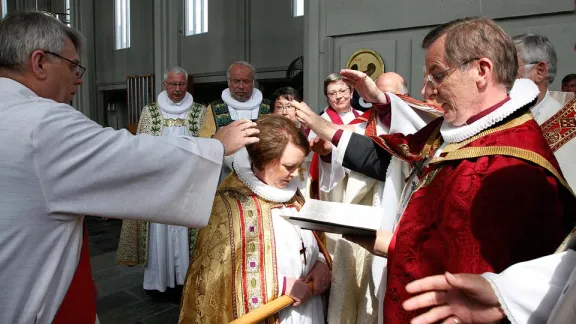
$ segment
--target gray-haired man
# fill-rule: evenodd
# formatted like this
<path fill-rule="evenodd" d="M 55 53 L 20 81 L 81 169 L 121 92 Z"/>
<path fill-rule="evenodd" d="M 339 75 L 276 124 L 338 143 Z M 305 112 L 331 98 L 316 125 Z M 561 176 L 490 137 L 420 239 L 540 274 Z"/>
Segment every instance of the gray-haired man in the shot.
<path fill-rule="evenodd" d="M 573 120 L 576 113 L 576 100 L 573 93 L 568 92 L 550 91 L 549 87 L 555 79 L 557 68 L 557 56 L 554 48 L 548 37 L 534 34 L 523 34 L 512 37 L 517 51 L 519 65 L 517 78 L 527 78 L 533 81 L 538 87 L 540 91 L 536 104 L 531 109 L 534 118 L 541 127 L 543 133 L 559 164 L 566 179 L 572 188 L 576 185 L 576 144 Z"/>
<path fill-rule="evenodd" d="M 125 130 L 118 131 L 100 126 L 66 104 L 72 100 L 85 70 L 78 59 L 83 46 L 83 35 L 51 16 L 38 12 L 18 12 L 6 16 L 0 23 L 0 147 L 0 302 L 0 323 L 26 324 L 96 323 L 96 309 L 83 215 L 162 222 L 189 227 L 202 227 L 207 224 L 224 155 L 233 153 L 245 144 L 258 141 L 252 136 L 258 133 L 253 122 L 239 121 L 223 128 L 210 139 L 155 137 L 144 135 L 134 136 Z"/>
<path fill-rule="evenodd" d="M 120 264 L 129 265 L 144 265 L 144 277 L 143 288 L 147 290 L 164 292 L 168 288 L 174 288 L 178 285 L 183 285 L 190 258 L 193 254 L 198 230 L 186 227 L 132 220 L 124 220 L 117 255 L 117 260 Z M 187 90 L 188 73 L 182 68 L 175 65 L 165 71 L 163 84 L 164 90 L 157 96 L 157 101 L 145 106 L 142 112 L 136 133 L 157 136 L 190 136 L 197 137 L 206 113 L 206 107 L 194 101 L 193 97 Z"/>
<path fill-rule="evenodd" d="M 222 91 L 221 98 L 213 102 L 209 105 L 204 124 L 198 136 L 205 137 L 210 137 L 220 128 L 240 119 L 247 119 L 255 121 L 262 115 L 271 113 L 272 109 L 270 100 L 264 99 L 262 93 L 255 87 L 256 81 L 255 69 L 250 63 L 243 61 L 239 61 L 234 63 L 228 68 L 227 73 L 228 88 Z M 221 180 L 230 173 L 232 165 L 232 156 L 225 159 L 221 176 Z"/>

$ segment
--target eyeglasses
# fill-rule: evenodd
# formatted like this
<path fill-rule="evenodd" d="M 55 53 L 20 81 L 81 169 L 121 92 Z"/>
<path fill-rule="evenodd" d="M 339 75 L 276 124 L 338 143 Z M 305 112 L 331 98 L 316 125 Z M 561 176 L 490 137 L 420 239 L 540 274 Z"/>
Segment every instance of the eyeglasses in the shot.
<path fill-rule="evenodd" d="M 279 105 L 274 107 L 274 110 L 277 111 L 294 111 L 295 109 L 296 108 L 291 105 L 289 104 L 290 105 L 283 106 L 279 106 Z"/>
<path fill-rule="evenodd" d="M 540 63 L 540 61 L 533 61 L 533 62 L 522 64 L 519 65 L 519 67 L 521 66 L 525 66 L 532 65 Z"/>
<path fill-rule="evenodd" d="M 242 84 L 247 85 L 253 84 L 254 80 L 246 79 L 229 79 L 229 81 L 235 86 L 239 86 L 242 82 Z"/>
<path fill-rule="evenodd" d="M 172 89 L 178 87 L 185 87 L 183 88 L 187 87 L 187 83 L 180 83 L 166 82 L 165 80 L 164 84 L 165 83 L 167 87 Z"/>
<path fill-rule="evenodd" d="M 431 74 L 426 75 L 425 80 L 433 84 L 434 87 L 438 87 L 442 82 L 444 82 L 451 73 L 458 68 L 459 68 L 476 60 L 479 60 L 479 58 L 472 58 L 456 66 L 437 73 Z"/>
<path fill-rule="evenodd" d="M 340 89 L 340 90 L 327 93 L 327 96 L 330 98 L 337 98 L 338 95 L 343 96 L 345 96 L 349 94 L 350 90 L 349 88 L 344 88 L 346 89 Z"/>
<path fill-rule="evenodd" d="M 77 63 L 58 54 L 53 52 L 48 51 L 44 51 L 44 53 L 52 55 L 68 62 L 74 65 L 75 69 L 74 73 L 76 74 L 78 78 L 82 78 L 82 77 L 86 70 L 86 68 Z"/>

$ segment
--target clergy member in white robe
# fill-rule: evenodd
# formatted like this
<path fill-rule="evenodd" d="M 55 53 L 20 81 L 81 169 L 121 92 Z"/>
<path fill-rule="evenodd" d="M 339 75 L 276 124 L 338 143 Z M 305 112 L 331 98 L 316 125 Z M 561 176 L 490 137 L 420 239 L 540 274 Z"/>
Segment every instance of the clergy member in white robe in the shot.
<path fill-rule="evenodd" d="M 250 136 L 257 133 L 252 122 L 236 123 L 222 130 L 211 139 L 156 137 L 145 135 L 134 136 L 125 130 L 118 131 L 100 126 L 67 104 L 72 101 L 85 70 L 79 59 L 83 46 L 83 35 L 53 17 L 41 12 L 15 12 L 5 17 L 0 24 L 0 38 L 4 41 L 0 51 L 0 136 L 0 289 L 0 323 L 25 324 L 96 323 L 96 307 L 84 215 L 160 222 L 189 227 L 202 227 L 207 224 L 224 154 L 231 154 L 243 145 L 258 140 Z"/>
<path fill-rule="evenodd" d="M 531 109 L 534 118 L 541 127 L 542 131 L 559 163 L 564 176 L 572 188 L 576 188 L 576 144 L 574 128 L 572 124 L 565 122 L 576 117 L 576 100 L 574 94 L 569 92 L 550 91 L 549 87 L 554 81 L 557 68 L 557 56 L 554 48 L 548 37 L 534 34 L 521 34 L 513 38 L 517 51 L 519 65 L 518 72 L 518 77 L 531 79 L 538 87 L 540 91 L 537 103 Z"/>
<path fill-rule="evenodd" d="M 236 120 L 245 119 L 255 121 L 261 116 L 271 113 L 271 102 L 263 97 L 262 92 L 255 87 L 256 78 L 255 69 L 250 63 L 243 61 L 239 61 L 234 63 L 228 68 L 227 75 L 228 88 L 222 91 L 221 98 L 211 103 L 208 107 L 206 117 L 199 134 L 200 137 L 211 137 L 219 128 L 227 125 Z M 231 173 L 233 157 L 231 156 L 225 159 L 223 168 L 220 180 L 223 180 L 230 171 Z"/>
<path fill-rule="evenodd" d="M 163 292 L 178 285 L 183 285 L 190 258 L 195 246 L 198 230 L 179 226 L 130 220 L 124 220 L 117 255 L 117 262 L 126 265 L 144 265 L 144 274 L 143 289 Z M 143 109 L 138 126 L 137 133 L 158 136 L 197 136 L 205 117 L 206 107 L 194 101 L 193 97 L 187 90 L 188 73 L 180 67 L 174 66 L 165 71 L 163 84 L 164 90 L 157 97 L 157 101 L 148 105 Z"/>
<path fill-rule="evenodd" d="M 325 119 L 337 125 L 347 125 L 362 114 L 352 107 L 353 88 L 349 85 L 345 83 L 341 75 L 337 73 L 331 73 L 324 81 L 324 94 L 328 102 L 328 106 L 321 115 Z M 326 169 L 321 165 L 327 163 L 332 165 L 332 155 L 321 156 L 314 154 L 311 164 L 310 170 L 311 184 L 311 198 L 337 202 L 342 202 L 344 198 L 348 171 L 344 169 L 331 170 L 335 172 L 322 172 Z M 313 139 L 317 136 L 313 133 L 309 133 L 309 139 Z M 323 186 L 326 183 L 332 183 L 331 187 Z M 335 178 L 342 179 L 337 182 L 331 180 Z"/>
<path fill-rule="evenodd" d="M 222 183 L 218 189 L 208 226 L 200 231 L 197 249 L 188 272 L 183 296 L 179 324 L 202 323 L 227 323 L 242 316 L 283 295 L 288 295 L 295 300 L 295 304 L 261 321 L 265 323 L 300 324 L 324 323 L 325 318 L 322 295 L 330 286 L 330 258 L 323 246 L 322 235 L 293 225 L 281 216 L 296 215 L 304 202 L 297 186 L 298 167 L 309 151 L 308 141 L 292 121 L 283 117 L 271 115 L 262 118 L 258 123 L 260 142 L 240 151 L 234 156 L 233 171 Z M 311 292 L 307 285 L 310 280 L 315 284 Z"/>

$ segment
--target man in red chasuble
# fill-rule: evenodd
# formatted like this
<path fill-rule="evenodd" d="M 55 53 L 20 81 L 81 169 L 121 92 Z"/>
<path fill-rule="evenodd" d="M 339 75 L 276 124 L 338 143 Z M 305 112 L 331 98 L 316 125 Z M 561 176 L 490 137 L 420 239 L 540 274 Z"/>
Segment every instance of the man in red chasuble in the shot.
<path fill-rule="evenodd" d="M 424 39 L 422 45 L 426 52 L 426 80 L 424 91 L 428 98 L 433 93 L 446 114 L 412 135 L 393 134 L 370 138 L 337 128 L 316 115 L 305 104 L 295 103 L 298 117 L 309 125 L 314 132 L 337 147 L 345 168 L 379 179 L 384 179 L 391 155 L 411 163 L 412 170 L 402 194 L 399 209 L 400 221 L 394 232 L 379 231 L 376 238 L 350 238 L 376 254 L 388 257 L 387 289 L 383 306 L 384 323 L 406 323 L 420 313 L 403 311 L 402 302 L 409 298 L 405 285 L 413 280 L 446 272 L 469 273 L 500 272 L 510 265 L 552 253 L 571 229 L 576 202 L 562 175 L 557 162 L 529 109 L 534 105 L 539 94 L 538 87 L 530 80 L 515 80 L 518 64 L 514 43 L 495 22 L 487 18 L 467 18 L 453 21 L 434 28 Z M 394 103 L 389 94 L 382 93 L 370 78 L 358 71 L 344 70 L 340 72 L 363 97 L 377 105 Z"/>

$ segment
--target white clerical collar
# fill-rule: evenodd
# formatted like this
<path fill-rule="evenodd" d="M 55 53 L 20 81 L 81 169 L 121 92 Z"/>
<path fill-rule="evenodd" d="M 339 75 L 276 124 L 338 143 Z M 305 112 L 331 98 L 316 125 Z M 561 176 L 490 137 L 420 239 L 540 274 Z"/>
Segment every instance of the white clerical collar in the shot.
<path fill-rule="evenodd" d="M 529 104 L 535 100 L 539 93 L 538 87 L 530 79 L 517 79 L 514 84 L 509 94 L 510 100 L 505 103 L 500 107 L 469 125 L 454 126 L 446 121 L 443 122 L 440 131 L 445 142 L 451 143 L 455 143 L 463 141 L 500 122 L 512 114 L 519 109 Z"/>
<path fill-rule="evenodd" d="M 227 88 L 222 92 L 221 96 L 222 100 L 226 103 L 228 107 L 239 110 L 252 110 L 258 108 L 262 102 L 263 96 L 260 90 L 254 88 L 250 99 L 244 102 L 240 102 L 232 97 L 229 89 Z"/>
<path fill-rule="evenodd" d="M 189 110 L 193 103 L 194 103 L 192 95 L 190 93 L 186 92 L 185 96 L 181 102 L 175 103 L 171 100 L 169 98 L 166 91 L 162 91 L 157 98 L 157 103 L 160 109 L 164 112 L 170 114 L 181 114 Z"/>
<path fill-rule="evenodd" d="M 296 195 L 297 185 L 297 181 L 292 181 L 284 188 L 276 188 L 266 184 L 257 178 L 253 172 L 251 167 L 251 163 L 246 149 L 243 148 L 234 154 L 233 168 L 242 182 L 257 195 L 269 201 L 280 203 L 286 202 L 292 199 Z"/>

